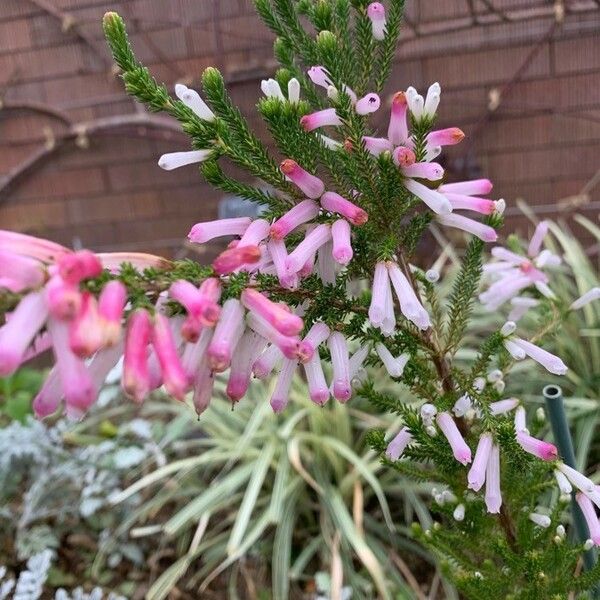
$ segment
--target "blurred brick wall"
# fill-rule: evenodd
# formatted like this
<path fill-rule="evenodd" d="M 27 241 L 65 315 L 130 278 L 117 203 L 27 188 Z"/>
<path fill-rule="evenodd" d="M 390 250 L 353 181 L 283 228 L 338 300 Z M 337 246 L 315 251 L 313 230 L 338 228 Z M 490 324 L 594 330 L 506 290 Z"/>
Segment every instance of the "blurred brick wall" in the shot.
<path fill-rule="evenodd" d="M 443 87 L 440 124 L 461 126 L 471 141 L 451 150 L 446 165 L 454 176 L 486 174 L 496 181 L 496 194 L 506 198 L 512 216 L 515 198 L 522 197 L 548 215 L 556 212 L 556 201 L 581 192 L 600 167 L 600 7 L 594 0 L 569 1 L 563 24 L 547 35 L 554 21 L 551 3 L 539 0 L 437 0 L 408 0 L 408 18 L 390 92 L 412 84 L 421 89 L 437 79 Z M 258 129 L 262 130 L 253 113 L 261 77 L 274 71 L 271 51 L 272 37 L 253 12 L 250 0 L 136 0 L 112 2 L 97 0 L 1 0 L 0 15 L 0 185 L 45 145 L 56 143 L 68 130 L 70 124 L 136 113 L 135 104 L 125 96 L 121 83 L 114 75 L 101 34 L 100 20 L 105 10 L 118 10 L 127 20 L 135 50 L 157 78 L 171 86 L 177 81 L 197 83 L 202 70 L 213 63 L 226 74 L 233 98 Z M 215 217 L 219 195 L 203 184 L 194 166 L 165 173 L 156 166 L 157 157 L 165 151 L 189 148 L 185 139 L 174 131 L 130 125 L 62 143 L 59 149 L 0 193 L 0 226 L 43 235 L 69 245 L 78 243 L 96 249 L 131 249 L 171 254 L 177 252 L 192 222 Z M 597 221 L 600 187 L 592 185 L 579 210 Z M 490 95 L 507 85 L 497 110 L 489 112 Z M 521 217 L 511 217 L 511 227 L 524 229 L 527 225 Z"/>

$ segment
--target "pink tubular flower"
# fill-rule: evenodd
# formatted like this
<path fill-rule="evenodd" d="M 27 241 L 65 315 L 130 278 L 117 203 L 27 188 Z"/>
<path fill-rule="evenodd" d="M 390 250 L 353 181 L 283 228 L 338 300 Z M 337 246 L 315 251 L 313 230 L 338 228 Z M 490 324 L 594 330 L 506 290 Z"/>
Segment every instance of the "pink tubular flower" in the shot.
<path fill-rule="evenodd" d="M 322 66 L 313 66 L 306 71 L 313 84 L 322 87 L 326 89 L 333 84 L 326 69 Z"/>
<path fill-rule="evenodd" d="M 454 211 L 455 210 L 470 210 L 481 214 L 490 215 L 496 211 L 496 202 L 492 200 L 476 197 L 446 192 L 445 196 L 449 201 Z"/>
<path fill-rule="evenodd" d="M 84 279 L 95 277 L 99 276 L 102 272 L 102 264 L 98 257 L 93 253 L 87 250 L 80 250 L 80 251 L 64 255 L 59 258 L 57 262 L 57 269 L 60 276 L 67 284 L 76 285 Z"/>
<path fill-rule="evenodd" d="M 303 322 L 301 318 L 290 312 L 288 308 L 283 305 L 275 303 L 270 300 L 263 294 L 252 288 L 246 288 L 242 293 L 240 298 L 242 303 L 248 310 L 256 313 L 276 328 L 282 335 L 291 336 L 298 334 L 303 329 Z"/>
<path fill-rule="evenodd" d="M 500 485 L 500 457 L 499 446 L 494 444 L 491 449 L 486 470 L 486 480 L 485 501 L 488 512 L 492 514 L 499 514 L 502 503 L 502 499 Z"/>
<path fill-rule="evenodd" d="M 321 206 L 327 211 L 339 214 L 347 219 L 351 224 L 358 226 L 362 225 L 368 221 L 368 214 L 364 210 L 335 192 L 328 191 L 323 194 L 320 200 Z"/>
<path fill-rule="evenodd" d="M 451 216 L 452 208 L 450 202 L 439 191 L 433 190 L 420 183 L 410 179 L 406 179 L 404 182 L 405 187 L 413 194 L 423 201 L 429 208 L 441 217 Z"/>
<path fill-rule="evenodd" d="M 280 283 L 285 289 L 297 289 L 299 282 L 299 278 L 298 274 L 289 272 L 286 267 L 286 261 L 288 257 L 288 254 L 283 240 L 272 239 L 267 243 L 267 247 L 275 268 L 276 273 Z"/>
<path fill-rule="evenodd" d="M 556 459 L 558 455 L 557 447 L 550 443 L 533 437 L 524 431 L 516 431 L 516 439 L 520 446 L 527 452 L 545 461 L 552 461 Z"/>
<path fill-rule="evenodd" d="M 67 416 L 73 419 L 80 419 L 94 401 L 97 395 L 97 391 L 83 361 L 70 351 L 68 325 L 63 322 L 50 319 L 47 325 L 51 336 L 60 382 L 64 396 Z"/>
<path fill-rule="evenodd" d="M 530 240 L 528 248 L 528 256 L 533 258 L 539 254 L 542 244 L 543 240 L 547 233 L 549 228 L 548 222 L 542 220 L 536 227 L 533 235 Z"/>
<path fill-rule="evenodd" d="M 270 400 L 270 405 L 275 413 L 279 413 L 283 411 L 289 402 L 289 394 L 294 374 L 298 365 L 298 360 L 284 359 L 282 368 L 278 376 L 277 381 Z"/>
<path fill-rule="evenodd" d="M 103 288 L 98 299 L 98 312 L 103 321 L 103 340 L 105 345 L 111 346 L 116 344 L 120 338 L 121 334 L 121 324 L 124 310 L 127 299 L 127 290 L 124 284 L 117 280 L 113 280 L 108 282 Z"/>
<path fill-rule="evenodd" d="M 230 297 L 223 305 L 220 318 L 217 324 L 210 344 L 207 351 L 208 362 L 212 370 L 216 372 L 220 372 L 224 371 L 229 367 L 234 349 L 242 335 L 244 330 L 244 310 L 239 300 Z"/>
<path fill-rule="evenodd" d="M 583 514 L 587 524 L 590 538 L 596 546 L 600 546 L 600 522 L 596 513 L 596 511 L 592 502 L 587 496 L 580 492 L 576 493 L 576 500 Z"/>
<path fill-rule="evenodd" d="M 258 245 L 269 235 L 270 226 L 268 221 L 264 219 L 254 219 L 246 230 L 239 241 L 238 247 Z"/>
<path fill-rule="evenodd" d="M 124 356 L 122 384 L 125 393 L 137 402 L 142 402 L 150 389 L 150 377 L 148 367 L 148 346 L 151 339 L 152 328 L 148 312 L 142 309 L 137 309 L 129 316 L 127 326 Z"/>
<path fill-rule="evenodd" d="M 391 152 L 395 149 L 393 145 L 387 138 L 381 138 L 365 136 L 362 139 L 364 143 L 366 150 L 373 155 L 377 156 L 386 151 Z"/>
<path fill-rule="evenodd" d="M 159 159 L 158 166 L 164 170 L 170 171 L 181 167 L 202 162 L 211 156 L 212 150 L 208 149 L 202 149 L 200 150 L 184 151 L 180 152 L 164 153 Z"/>
<path fill-rule="evenodd" d="M 280 169 L 284 175 L 296 185 L 308 198 L 317 199 L 322 195 L 325 189 L 324 183 L 317 177 L 307 172 L 294 161 L 290 159 L 286 159 L 280 163 Z"/>
<path fill-rule="evenodd" d="M 430 327 L 431 323 L 429 315 L 420 302 L 410 282 L 395 263 L 388 262 L 387 265 L 389 276 L 399 301 L 401 310 L 403 315 L 421 329 L 426 329 Z"/>
<path fill-rule="evenodd" d="M 372 297 L 369 309 L 369 320 L 374 327 L 379 327 L 382 323 L 386 314 L 386 306 L 388 294 L 390 287 L 390 282 L 387 267 L 385 262 L 378 262 L 375 267 L 374 279 L 372 289 Z"/>
<path fill-rule="evenodd" d="M 371 21 L 373 38 L 381 42 L 385 38 L 386 28 L 386 18 L 384 5 L 378 2 L 371 2 L 367 8 L 367 16 Z"/>
<path fill-rule="evenodd" d="M 403 427 L 397 435 L 389 442 L 385 452 L 386 457 L 390 460 L 396 461 L 401 457 L 407 447 L 414 438 L 407 427 Z"/>
<path fill-rule="evenodd" d="M 491 181 L 487 179 L 477 179 L 468 181 L 444 184 L 439 188 L 440 193 L 451 193 L 472 196 L 486 195 L 490 193 L 493 187 L 493 185 Z"/>
<path fill-rule="evenodd" d="M 406 143 L 409 138 L 407 120 L 407 113 L 408 107 L 405 92 L 401 91 L 394 94 L 392 101 L 391 112 L 388 130 L 388 140 L 394 145 L 402 145 Z"/>
<path fill-rule="evenodd" d="M 405 177 L 416 178 L 420 178 L 435 181 L 441 179 L 444 175 L 444 169 L 438 163 L 428 162 L 420 162 L 401 167 L 401 171 Z"/>
<path fill-rule="evenodd" d="M 259 261 L 261 257 L 261 250 L 257 245 L 239 246 L 227 249 L 220 254 L 212 263 L 213 269 L 217 275 L 226 275 L 245 265 L 253 264 Z"/>
<path fill-rule="evenodd" d="M 508 399 L 502 400 L 490 403 L 489 407 L 492 415 L 498 415 L 507 413 L 516 408 L 519 404 L 519 400 L 515 398 L 510 398 Z"/>
<path fill-rule="evenodd" d="M 237 235 L 243 235 L 251 222 L 250 217 L 237 217 L 239 218 L 223 219 L 198 223 L 193 226 L 188 235 L 189 241 L 195 243 L 205 243 L 219 237 Z"/>
<path fill-rule="evenodd" d="M 170 326 L 168 318 L 160 313 L 156 313 L 154 317 L 154 325 L 152 333 L 152 343 L 161 368 L 163 383 L 169 394 L 182 401 L 189 386 L 189 382 L 180 360 Z"/>
<path fill-rule="evenodd" d="M 347 265 L 351 260 L 353 256 L 353 250 L 351 244 L 351 232 L 349 222 L 343 219 L 339 219 L 332 224 L 331 229 L 333 244 L 332 256 L 340 265 Z"/>
<path fill-rule="evenodd" d="M 469 447 L 466 443 L 457 427 L 453 417 L 447 412 L 441 412 L 436 415 L 436 421 L 442 432 L 448 441 L 452 449 L 455 459 L 462 464 L 465 465 L 471 462 L 471 451 Z"/>
<path fill-rule="evenodd" d="M 363 97 L 358 100 L 355 105 L 355 109 L 356 113 L 363 116 L 374 112 L 378 110 L 380 106 L 381 101 L 378 95 L 374 93 L 369 93 Z"/>
<path fill-rule="evenodd" d="M 330 336 L 330 330 L 328 326 L 321 322 L 315 322 L 302 341 L 301 346 L 301 353 L 300 358 L 301 362 L 306 362 L 312 358 L 316 349 L 321 344 Z"/>
<path fill-rule="evenodd" d="M 69 254 L 72 252 L 67 248 L 51 241 L 21 233 L 10 231 L 0 229 L 0 247 L 3 251 L 17 254 L 23 256 L 33 258 L 45 263 L 52 263 L 56 262 L 58 258 L 65 254 Z"/>
<path fill-rule="evenodd" d="M 327 108 L 301 117 L 300 124 L 305 131 L 309 132 L 321 127 L 328 126 L 342 126 L 342 121 L 336 112 L 334 108 Z"/>
<path fill-rule="evenodd" d="M 104 321 L 100 316 L 98 310 L 98 305 L 95 297 L 87 291 L 82 296 L 82 303 L 78 316 L 70 323 L 69 334 L 69 341 L 72 352 L 78 357 L 83 358 L 91 356 L 103 346 L 104 342 Z"/>
<path fill-rule="evenodd" d="M 27 289 L 37 288 L 43 283 L 46 277 L 46 272 L 44 266 L 36 259 L 26 256 L 22 256 L 12 252 L 0 250 L 0 289 L 5 288 L 13 292 L 17 293 Z"/>
<path fill-rule="evenodd" d="M 50 372 L 32 403 L 32 407 L 36 418 L 41 419 L 54 413 L 58 408 L 63 396 L 61 383 L 57 366 L 55 365 Z"/>
<path fill-rule="evenodd" d="M 349 362 L 349 354 L 346 339 L 342 333 L 338 332 L 333 332 L 328 339 L 328 346 L 331 354 L 331 358 L 333 369 L 333 397 L 342 402 L 346 402 L 351 396 L 352 392 L 350 379 Z"/>
<path fill-rule="evenodd" d="M 259 379 L 264 379 L 269 376 L 279 361 L 284 358 L 283 354 L 279 347 L 275 344 L 270 344 L 258 359 L 254 363 L 252 368 L 254 376 Z"/>
<path fill-rule="evenodd" d="M 483 241 L 488 242 L 493 242 L 497 240 L 497 232 L 490 226 L 457 214 L 439 214 L 437 220 L 443 225 L 463 230 L 474 235 Z"/>
<path fill-rule="evenodd" d="M 0 376 L 7 376 L 13 373 L 23 361 L 27 349 L 33 341 L 36 335 L 46 321 L 48 314 L 43 292 L 32 292 L 23 297 L 4 325 L 0 329 Z"/>
<path fill-rule="evenodd" d="M 198 316 L 202 325 L 211 327 L 215 325 L 220 315 L 221 309 L 217 303 L 221 295 L 221 284 L 218 278 L 207 278 L 202 283 L 199 288 L 200 293 L 203 298 L 203 306 Z"/>
<path fill-rule="evenodd" d="M 304 363 L 304 368 L 308 385 L 310 399 L 315 403 L 319 405 L 324 405 L 329 398 L 329 390 L 324 375 L 318 350 L 315 350 L 315 352 L 310 360 Z"/>
<path fill-rule="evenodd" d="M 76 317 L 80 309 L 82 300 L 82 296 L 77 286 L 67 284 L 59 275 L 53 275 L 45 286 L 45 292 L 46 300 L 50 314 L 55 318 L 62 320 L 70 320 Z"/>
<path fill-rule="evenodd" d="M 488 462 L 492 448 L 493 443 L 493 439 L 491 434 L 487 432 L 480 437 L 472 465 L 467 477 L 468 483 L 468 488 L 479 492 L 485 481 L 486 471 Z"/>
<path fill-rule="evenodd" d="M 280 240 L 296 228 L 303 224 L 312 220 L 319 214 L 319 206 L 314 200 L 306 199 L 293 207 L 281 217 L 274 222 L 270 228 L 271 239 Z"/>
<path fill-rule="evenodd" d="M 203 413 L 209 405 L 213 392 L 215 377 L 208 364 L 205 363 L 200 365 L 195 376 L 193 396 L 193 403 L 197 414 L 199 415 Z"/>
<path fill-rule="evenodd" d="M 463 131 L 456 127 L 446 128 L 446 129 L 431 131 L 427 136 L 427 144 L 431 146 L 441 146 L 454 145 L 459 143 L 464 139 L 465 135 Z"/>
<path fill-rule="evenodd" d="M 568 370 L 568 368 L 560 358 L 541 348 L 532 343 L 513 336 L 510 340 L 514 344 L 523 350 L 525 354 L 540 364 L 550 372 L 556 375 L 564 375 Z"/>
<path fill-rule="evenodd" d="M 320 224 L 307 234 L 303 241 L 291 252 L 286 260 L 286 266 L 287 270 L 294 273 L 299 271 L 305 263 L 317 250 L 331 239 L 331 229 L 329 225 L 325 224 Z"/>
<path fill-rule="evenodd" d="M 412 149 L 405 146 L 399 146 L 394 149 L 392 156 L 394 163 L 402 169 L 403 174 L 409 177 L 410 170 L 405 170 L 407 169 L 415 164 L 416 159 L 416 155 Z"/>
<path fill-rule="evenodd" d="M 201 333 L 196 342 L 186 344 L 181 359 L 182 366 L 189 381 L 194 381 L 197 371 L 201 364 L 205 363 L 204 359 L 207 349 L 212 337 L 213 330 L 206 328 Z"/>
<path fill-rule="evenodd" d="M 250 328 L 267 340 L 278 347 L 286 358 L 291 359 L 299 358 L 300 339 L 296 336 L 287 336 L 279 332 L 276 328 L 263 318 L 254 312 L 248 314 L 247 321 Z"/>
<path fill-rule="evenodd" d="M 262 351 L 266 345 L 266 341 L 251 330 L 247 330 L 243 335 L 237 345 L 232 357 L 231 366 L 226 392 L 229 398 L 233 401 L 239 401 L 246 393 L 248 389 L 252 370 L 252 366 L 256 358 Z"/>

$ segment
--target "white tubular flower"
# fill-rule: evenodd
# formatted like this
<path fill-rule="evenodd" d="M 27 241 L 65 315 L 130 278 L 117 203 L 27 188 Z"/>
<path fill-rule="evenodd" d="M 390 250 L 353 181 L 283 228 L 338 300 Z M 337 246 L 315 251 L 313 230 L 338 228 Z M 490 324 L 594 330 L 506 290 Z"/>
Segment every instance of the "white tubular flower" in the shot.
<path fill-rule="evenodd" d="M 549 516 L 542 514 L 533 512 L 529 514 L 529 518 L 532 522 L 540 527 L 544 528 L 548 528 L 551 524 L 551 520 Z"/>

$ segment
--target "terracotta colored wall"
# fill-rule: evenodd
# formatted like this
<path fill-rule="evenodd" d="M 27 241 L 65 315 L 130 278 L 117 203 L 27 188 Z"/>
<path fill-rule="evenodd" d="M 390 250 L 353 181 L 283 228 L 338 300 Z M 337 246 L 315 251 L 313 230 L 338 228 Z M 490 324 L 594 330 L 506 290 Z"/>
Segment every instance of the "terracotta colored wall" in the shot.
<path fill-rule="evenodd" d="M 551 3 L 538 0 L 494 0 L 492 13 L 482 1 L 474 0 L 477 23 L 473 23 L 467 0 L 408 0 L 408 14 L 412 27 L 407 25 L 390 91 L 412 84 L 421 88 L 438 79 L 443 87 L 440 124 L 461 126 L 472 139 L 472 145 L 455 148 L 445 165 L 455 174 L 488 175 L 495 180 L 497 194 L 506 197 L 511 213 L 517 196 L 553 215 L 558 200 L 579 193 L 600 167 L 600 8 L 594 0 L 572 2 L 562 25 L 547 35 L 554 20 Z M 100 20 L 105 10 L 116 9 L 128 20 L 135 51 L 159 79 L 171 86 L 175 81 L 197 82 L 202 69 L 213 63 L 227 75 L 232 95 L 249 116 L 259 94 L 259 79 L 274 69 L 271 54 L 272 38 L 253 13 L 250 0 L 131 0 L 112 3 L 100 0 L 1 0 L 0 13 L 0 186 L 42 146 L 58 141 L 73 125 L 114 116 L 135 114 L 136 108 L 114 75 L 100 32 Z M 79 244 L 96 249 L 125 248 L 170 254 L 180 252 L 182 240 L 193 222 L 214 217 L 219 195 L 204 185 L 193 167 L 165 173 L 156 166 L 157 156 L 166 151 L 188 148 L 186 140 L 173 131 L 131 125 L 78 139 L 89 147 L 80 149 L 71 138 L 39 165 L 0 193 L 0 226 L 45 235 L 67 244 Z M 596 221 L 600 204 L 600 185 L 592 188 L 581 209 Z M 486 116 L 490 91 L 504 86 L 518 74 L 492 115 Z M 523 218 L 510 217 L 512 227 L 525 228 Z M 74 23 L 65 33 L 60 23 Z"/>

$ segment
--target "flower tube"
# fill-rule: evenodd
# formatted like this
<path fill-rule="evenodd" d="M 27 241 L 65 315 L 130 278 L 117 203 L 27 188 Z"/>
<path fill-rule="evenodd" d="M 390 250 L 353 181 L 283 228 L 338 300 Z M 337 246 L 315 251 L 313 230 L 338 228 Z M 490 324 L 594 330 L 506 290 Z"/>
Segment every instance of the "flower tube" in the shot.
<path fill-rule="evenodd" d="M 500 457 L 499 446 L 494 444 L 491 449 L 486 471 L 486 480 L 485 501 L 488 512 L 492 514 L 499 514 L 502 503 L 502 498 L 500 484 Z"/>
<path fill-rule="evenodd" d="M 527 452 L 545 461 L 552 461 L 556 459 L 558 455 L 557 447 L 550 443 L 531 436 L 523 430 L 516 432 L 516 439 L 520 446 Z"/>
<path fill-rule="evenodd" d="M 330 351 L 333 370 L 333 397 L 342 402 L 346 402 L 351 396 L 352 392 L 350 378 L 349 353 L 346 338 L 341 332 L 333 332 L 328 339 L 328 346 Z"/>
<path fill-rule="evenodd" d="M 286 260 L 286 266 L 289 272 L 298 272 L 304 264 L 314 253 L 331 239 L 331 229 L 329 225 L 325 224 L 320 224 L 313 229 L 288 256 Z"/>
<path fill-rule="evenodd" d="M 189 381 L 181 363 L 177 350 L 169 322 L 167 317 L 157 312 L 154 317 L 154 325 L 152 333 L 152 343 L 161 368 L 163 383 L 168 393 L 179 400 L 183 400 L 186 392 L 189 387 Z"/>
<path fill-rule="evenodd" d="M 336 262 L 342 265 L 347 265 L 351 260 L 353 256 L 353 250 L 351 244 L 351 232 L 349 222 L 343 219 L 339 219 L 333 223 L 330 229 L 333 243 L 332 255 Z"/>
<path fill-rule="evenodd" d="M 270 230 L 271 239 L 280 240 L 299 226 L 312 220 L 319 214 L 319 206 L 314 200 L 306 199 L 293 207 L 271 225 Z"/>
<path fill-rule="evenodd" d="M 208 362 L 213 371 L 218 372 L 224 371 L 229 367 L 234 349 L 242 335 L 244 330 L 244 310 L 239 300 L 230 297 L 223 305 L 220 318 L 216 326 L 213 337 L 207 351 Z"/>
<path fill-rule="evenodd" d="M 237 217 L 239 218 L 223 219 L 198 223 L 193 226 L 188 235 L 189 241 L 193 243 L 205 243 L 219 237 L 235 235 L 243 235 L 251 222 L 250 217 Z"/>
<path fill-rule="evenodd" d="M 340 126 L 343 124 L 341 119 L 337 114 L 334 108 L 327 108 L 301 117 L 300 122 L 301 127 L 307 132 L 311 132 L 315 129 L 326 126 Z"/>
<path fill-rule="evenodd" d="M 469 447 L 466 443 L 456 425 L 455 421 L 449 413 L 445 412 L 441 412 L 436 415 L 436 421 L 442 432 L 448 441 L 452 449 L 455 459 L 462 464 L 465 465 L 471 462 L 471 451 Z"/>
<path fill-rule="evenodd" d="M 386 457 L 390 460 L 396 461 L 401 457 L 407 447 L 414 438 L 407 427 L 403 427 L 397 435 L 389 442 L 385 452 Z"/>
<path fill-rule="evenodd" d="M 375 40 L 381 41 L 385 38 L 386 28 L 386 18 L 384 5 L 378 2 L 371 2 L 367 8 L 367 15 L 371 22 L 372 28 L 372 35 Z"/>
<path fill-rule="evenodd" d="M 303 364 L 308 384 L 310 399 L 315 403 L 322 406 L 329 398 L 329 389 L 326 383 L 318 350 L 315 350 L 313 357 L 308 361 Z"/>
<path fill-rule="evenodd" d="M 159 157 L 158 166 L 164 170 L 170 171 L 181 167 L 202 162 L 209 158 L 212 152 L 210 149 L 203 149 L 201 150 L 196 150 L 179 152 L 165 153 Z"/>
<path fill-rule="evenodd" d="M 48 311 L 43 291 L 29 293 L 23 297 L 4 325 L 0 329 L 0 376 L 4 377 L 14 373 L 23 361 L 27 349 L 33 342 L 35 337 L 46 321 L 48 315 Z"/>
<path fill-rule="evenodd" d="M 482 434 L 479 440 L 472 465 L 467 477 L 468 483 L 468 488 L 478 492 L 485 482 L 487 466 L 493 444 L 493 439 L 491 433 L 487 432 Z"/>
<path fill-rule="evenodd" d="M 388 138 L 393 145 L 402 145 L 408 141 L 409 137 L 407 121 L 407 111 L 408 107 L 405 93 L 401 91 L 394 94 L 392 101 L 391 112 L 388 130 Z"/>
<path fill-rule="evenodd" d="M 368 214 L 364 210 L 335 192 L 328 191 L 323 194 L 320 200 L 321 206 L 327 211 L 339 214 L 347 219 L 351 224 L 359 226 L 367 222 L 368 218 Z"/>
<path fill-rule="evenodd" d="M 317 199 L 323 194 L 325 187 L 323 181 L 307 172 L 294 161 L 290 159 L 285 159 L 280 165 L 280 169 L 284 175 L 298 187 L 309 199 Z"/>
<path fill-rule="evenodd" d="M 285 308 L 280 304 L 275 303 L 270 300 L 263 294 L 252 288 L 246 288 L 241 294 L 240 299 L 242 303 L 248 310 L 256 313 L 276 328 L 282 335 L 291 336 L 298 334 L 303 329 L 303 323 L 302 319 Z"/>

